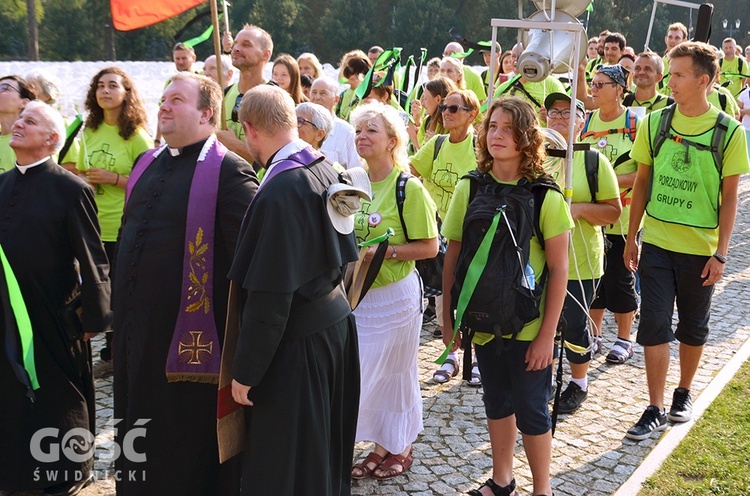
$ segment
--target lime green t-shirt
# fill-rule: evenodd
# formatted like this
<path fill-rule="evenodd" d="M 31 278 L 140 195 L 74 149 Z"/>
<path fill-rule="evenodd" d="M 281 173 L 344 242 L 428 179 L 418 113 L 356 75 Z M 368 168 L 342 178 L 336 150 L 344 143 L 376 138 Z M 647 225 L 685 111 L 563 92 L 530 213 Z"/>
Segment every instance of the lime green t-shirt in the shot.
<path fill-rule="evenodd" d="M 566 203 L 562 195 L 552 191 L 548 191 L 540 210 L 539 226 L 545 240 L 560 235 L 573 227 L 573 223 Z M 442 234 L 450 241 L 462 242 L 464 218 L 468 207 L 470 192 L 470 179 L 465 178 L 460 180 L 455 189 L 452 201 L 442 227 Z M 528 323 L 517 336 L 518 341 L 531 341 L 538 335 L 544 313 L 546 297 L 546 286 L 540 304 L 540 317 Z M 546 256 L 535 234 L 531 239 L 530 246 L 529 261 L 536 275 L 541 274 L 546 264 Z M 476 333 L 475 342 L 482 344 L 491 340 L 491 335 L 484 333 Z"/>
<path fill-rule="evenodd" d="M 740 112 L 739 106 L 735 98 L 729 90 L 716 84 L 714 87 L 714 91 L 707 95 L 708 102 L 718 109 L 724 111 L 732 117 L 736 117 Z M 725 108 L 722 108 L 720 94 L 725 95 Z"/>
<path fill-rule="evenodd" d="M 433 162 L 434 151 L 438 136 L 431 138 L 410 160 L 411 164 L 423 179 L 425 187 L 436 205 L 441 219 L 445 218 L 455 187 L 461 177 L 475 168 L 477 164 L 474 148 L 474 134 L 470 131 L 466 138 L 458 143 L 451 143 L 449 138 L 445 138 L 438 154 L 437 159 Z"/>
<path fill-rule="evenodd" d="M 610 164 L 614 164 L 630 151 L 633 145 L 629 134 L 625 133 L 611 134 L 604 137 L 590 137 L 582 138 L 582 142 L 588 142 L 595 149 L 605 156 Z M 627 110 L 613 121 L 602 121 L 599 110 L 595 110 L 591 115 L 587 132 L 605 131 L 611 129 L 626 129 L 630 124 Z M 623 205 L 621 216 L 615 224 L 606 226 L 606 234 L 627 234 L 630 210 L 629 201 L 632 197 L 632 188 L 619 188 Z M 614 169 L 616 175 L 623 175 L 637 171 L 637 164 L 631 157 L 618 164 Z"/>
<path fill-rule="evenodd" d="M 338 117 L 348 122 L 351 111 L 356 107 L 357 98 L 354 89 L 348 88 L 343 93 L 340 100 L 339 106 Z"/>
<path fill-rule="evenodd" d="M 723 57 L 720 61 L 720 72 L 719 83 L 728 89 L 735 98 L 742 91 L 743 87 L 742 83 L 743 79 L 750 77 L 750 65 L 747 60 L 740 56 L 736 56 L 730 61 Z M 740 60 L 742 67 L 740 70 Z"/>
<path fill-rule="evenodd" d="M 569 253 L 569 280 L 587 280 L 600 278 L 604 272 L 604 247 L 601 226 L 594 226 L 583 219 L 576 219 L 574 223 L 572 234 L 572 242 Z M 585 168 L 585 153 L 579 152 L 574 152 L 572 170 L 572 203 L 590 203 L 592 199 Z M 619 195 L 619 189 L 615 173 L 606 157 L 600 153 L 599 157 L 596 199 L 599 201 L 616 199 Z M 564 177 L 558 173 L 554 178 L 560 187 L 564 189 Z M 561 170 L 552 163 L 552 169 Z"/>
<path fill-rule="evenodd" d="M 0 173 L 6 172 L 12 169 L 15 165 L 16 158 L 14 150 L 10 147 L 9 143 L 13 134 L 8 134 L 6 135 L 0 135 Z"/>
<path fill-rule="evenodd" d="M 139 128 L 127 141 L 120 136 L 118 127 L 103 123 L 95 130 L 84 128 L 82 135 L 82 140 L 77 164 L 77 168 L 82 171 L 91 168 L 100 168 L 117 173 L 128 178 L 138 156 L 152 147 L 152 139 L 146 130 Z M 111 184 L 98 184 L 95 188 L 95 196 L 98 209 L 99 222 L 101 227 L 102 241 L 109 242 L 116 242 L 124 207 L 125 190 Z"/>
<path fill-rule="evenodd" d="M 355 214 L 355 232 L 358 244 L 384 234 L 389 227 L 395 231 L 395 236 L 389 239 L 389 244 L 398 246 L 407 242 L 402 226 L 396 201 L 396 185 L 400 170 L 396 166 L 383 181 L 372 182 L 372 202 L 362 200 L 361 210 Z M 406 182 L 403 217 L 411 240 L 428 239 L 437 237 L 438 231 L 435 217 L 436 207 L 420 180 L 411 179 Z M 382 287 L 405 278 L 415 267 L 415 261 L 394 260 L 389 258 L 384 261 L 372 287 Z"/>
<path fill-rule="evenodd" d="M 226 119 L 227 129 L 232 130 L 237 138 L 238 139 L 244 142 L 244 130 L 240 122 L 232 119 L 234 113 L 236 114 L 235 109 L 238 105 L 238 99 L 241 103 L 241 98 L 239 95 L 239 88 L 238 83 L 234 83 L 227 91 L 224 97 L 224 111 Z"/>
<path fill-rule="evenodd" d="M 707 256 L 712 255 L 717 249 L 719 230 L 700 228 L 661 221 L 646 214 L 643 241 L 667 250 L 680 253 Z M 735 126 L 730 126 L 730 132 L 725 140 L 724 158 L 721 176 L 726 177 L 750 172 L 747 151 L 746 137 L 739 122 L 734 121 Z M 702 116 L 688 117 L 681 114 L 678 106 L 675 111 L 671 124 L 671 132 L 686 138 L 702 135 L 714 128 L 719 111 L 713 105 Z M 641 125 L 631 155 L 636 162 L 650 166 L 654 165 L 653 155 L 652 136 L 657 132 L 663 110 L 649 115 Z M 695 179 L 695 172 L 689 170 L 685 172 Z"/>
<path fill-rule="evenodd" d="M 473 91 L 480 102 L 484 101 L 487 97 L 484 83 L 482 80 L 481 76 L 468 66 L 463 65 L 464 79 L 466 85 L 466 89 Z"/>

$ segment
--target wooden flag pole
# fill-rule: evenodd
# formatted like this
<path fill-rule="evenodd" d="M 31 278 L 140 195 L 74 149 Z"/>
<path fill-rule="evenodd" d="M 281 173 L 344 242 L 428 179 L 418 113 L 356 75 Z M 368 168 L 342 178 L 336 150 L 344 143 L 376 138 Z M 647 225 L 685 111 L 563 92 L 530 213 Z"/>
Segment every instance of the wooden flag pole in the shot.
<path fill-rule="evenodd" d="M 223 92 L 224 87 L 223 74 L 222 52 L 221 43 L 221 38 L 219 26 L 217 0 L 210 0 L 211 16 L 213 28 L 213 38 L 216 62 L 218 83 Z M 226 120 L 226 116 L 224 106 L 224 101 L 222 98 L 221 113 L 221 129 L 223 130 L 227 129 Z"/>

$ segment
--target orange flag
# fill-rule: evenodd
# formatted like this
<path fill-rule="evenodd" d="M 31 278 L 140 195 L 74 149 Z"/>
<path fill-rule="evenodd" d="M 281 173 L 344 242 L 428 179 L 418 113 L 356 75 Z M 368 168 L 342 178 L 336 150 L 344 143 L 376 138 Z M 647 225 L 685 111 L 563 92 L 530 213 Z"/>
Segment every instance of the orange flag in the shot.
<path fill-rule="evenodd" d="M 111 0 L 111 9 L 114 27 L 120 31 L 128 31 L 137 29 L 152 25 L 178 15 L 206 1 L 203 0 Z"/>

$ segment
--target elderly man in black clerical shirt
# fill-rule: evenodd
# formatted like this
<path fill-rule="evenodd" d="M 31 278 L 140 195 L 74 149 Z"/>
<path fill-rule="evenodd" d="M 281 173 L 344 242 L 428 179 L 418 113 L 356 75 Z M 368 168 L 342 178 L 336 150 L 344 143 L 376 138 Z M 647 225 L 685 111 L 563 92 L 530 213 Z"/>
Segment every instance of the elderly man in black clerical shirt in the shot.
<path fill-rule="evenodd" d="M 2 264 L 0 287 L 0 308 L 3 314 L 0 324 L 0 481 L 0 491 L 43 489 L 46 495 L 74 495 L 90 482 L 93 466 L 95 411 L 89 337 L 110 327 L 110 289 L 108 261 L 101 241 L 93 191 L 85 182 L 59 166 L 52 157 L 61 149 L 65 138 L 63 119 L 58 112 L 42 102 L 29 102 L 12 127 L 10 144 L 16 155 L 16 167 L 0 176 L 0 257 Z"/>
<path fill-rule="evenodd" d="M 219 371 L 229 283 L 227 276 L 244 213 L 259 184 L 250 164 L 225 148 L 215 137 L 223 91 L 207 77 L 183 72 L 173 77 L 162 95 L 158 123 L 167 145 L 145 152 L 137 161 L 128 180 L 124 216 L 118 244 L 113 306 L 114 312 L 115 393 L 114 418 L 123 419 L 117 426 L 120 441 L 132 428 L 145 428 L 145 435 L 139 437 L 135 449 L 146 456 L 144 460 L 120 456 L 115 463 L 125 476 L 117 484 L 117 495 L 230 496 L 239 491 L 239 474 L 232 471 L 237 459 L 220 465 L 216 432 Z"/>

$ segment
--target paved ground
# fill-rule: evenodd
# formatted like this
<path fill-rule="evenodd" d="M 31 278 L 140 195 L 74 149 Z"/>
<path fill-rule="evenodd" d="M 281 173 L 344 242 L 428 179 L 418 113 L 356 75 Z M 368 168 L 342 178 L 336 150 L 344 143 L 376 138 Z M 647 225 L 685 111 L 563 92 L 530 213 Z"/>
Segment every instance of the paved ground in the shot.
<path fill-rule="evenodd" d="M 552 475 L 555 494 L 559 496 L 587 495 L 600 496 L 612 494 L 623 484 L 656 444 L 658 438 L 635 442 L 623 438 L 625 431 L 635 423 L 648 403 L 642 349 L 637 345 L 634 358 L 626 364 L 613 366 L 604 362 L 604 355 L 598 355 L 593 362 L 589 376 L 591 382 L 589 397 L 580 410 L 570 415 L 561 415 L 553 444 Z M 353 495 L 405 495 L 416 496 L 461 494 L 475 487 L 491 475 L 491 459 L 480 389 L 470 387 L 455 379 L 441 386 L 432 381 L 433 361 L 442 350 L 440 341 L 430 337 L 435 324 L 427 323 L 423 330 L 419 362 L 424 403 L 425 430 L 414 445 L 415 464 L 406 475 L 387 481 L 353 481 Z M 750 285 L 750 179 L 746 178 L 741 183 L 740 203 L 735 233 L 730 246 L 727 273 L 716 289 L 711 324 L 711 334 L 701 367 L 694 381 L 693 394 L 696 398 L 734 353 L 750 336 L 746 291 Z M 112 430 L 104 426 L 112 415 L 112 384 L 110 378 L 97 381 L 97 401 L 100 432 L 97 438 L 97 458 L 106 452 L 106 442 L 112 439 Z M 106 460 L 97 460 L 96 467 L 99 480 L 80 494 L 84 496 L 114 495 L 114 482 L 106 476 L 112 465 Z M 519 445 L 516 451 L 515 477 L 522 492 L 531 492 L 531 479 L 525 457 Z M 605 350 L 610 347 L 615 336 L 613 319 L 609 315 L 605 322 Z M 678 370 L 673 360 L 668 379 L 669 392 L 676 384 Z M 357 446 L 356 457 L 361 459 L 371 446 L 363 443 Z M 40 493 L 23 493 L 29 496 Z"/>

